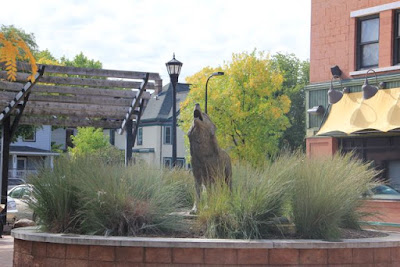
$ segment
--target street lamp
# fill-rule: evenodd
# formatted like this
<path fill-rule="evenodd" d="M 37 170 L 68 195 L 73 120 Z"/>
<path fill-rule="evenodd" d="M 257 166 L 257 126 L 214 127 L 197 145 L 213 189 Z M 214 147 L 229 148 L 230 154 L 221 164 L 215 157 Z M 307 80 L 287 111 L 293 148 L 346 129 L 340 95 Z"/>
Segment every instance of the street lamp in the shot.
<path fill-rule="evenodd" d="M 208 78 L 206 83 L 205 92 L 205 113 L 207 113 L 207 89 L 208 83 L 210 79 L 211 78 L 215 76 L 220 76 L 224 75 L 224 72 L 214 72 L 216 73 L 212 73 Z"/>
<path fill-rule="evenodd" d="M 175 59 L 175 54 L 173 54 L 173 59 L 166 63 L 167 70 L 173 87 L 172 102 L 172 107 L 173 111 L 172 118 L 172 166 L 174 167 L 176 166 L 177 150 L 176 126 L 176 87 L 178 80 L 178 79 L 183 63 L 182 63 Z"/>

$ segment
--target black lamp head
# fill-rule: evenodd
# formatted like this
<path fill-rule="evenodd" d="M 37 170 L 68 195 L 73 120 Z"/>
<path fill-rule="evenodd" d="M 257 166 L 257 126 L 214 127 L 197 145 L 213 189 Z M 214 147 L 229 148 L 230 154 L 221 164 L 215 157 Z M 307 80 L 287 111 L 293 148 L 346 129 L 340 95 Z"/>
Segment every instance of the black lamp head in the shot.
<path fill-rule="evenodd" d="M 343 96 L 343 92 L 339 91 L 334 89 L 333 84 L 333 79 L 336 77 L 332 77 L 331 81 L 331 85 L 329 90 L 328 91 L 328 100 L 329 104 L 335 104 L 340 101 Z"/>
<path fill-rule="evenodd" d="M 175 52 L 173 55 L 173 59 L 166 63 L 167 70 L 169 75 L 179 75 L 182 67 L 183 63 L 175 59 Z"/>
<path fill-rule="evenodd" d="M 365 100 L 370 98 L 372 97 L 378 92 L 379 88 L 376 86 L 370 85 L 368 82 L 368 78 L 367 76 L 370 71 L 373 71 L 375 75 L 376 81 L 377 86 L 378 84 L 377 77 L 375 71 L 371 69 L 369 70 L 368 70 L 366 74 L 364 83 L 362 87 L 363 95 L 363 97 Z"/>

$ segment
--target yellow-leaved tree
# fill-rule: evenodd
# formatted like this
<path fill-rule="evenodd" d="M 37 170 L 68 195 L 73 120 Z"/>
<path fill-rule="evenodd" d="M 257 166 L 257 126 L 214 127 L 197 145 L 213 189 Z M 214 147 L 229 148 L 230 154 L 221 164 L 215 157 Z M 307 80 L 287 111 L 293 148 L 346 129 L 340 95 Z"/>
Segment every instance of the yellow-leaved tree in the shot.
<path fill-rule="evenodd" d="M 217 138 L 220 146 L 227 150 L 233 159 L 247 161 L 255 165 L 261 164 L 269 157 L 279 151 L 279 141 L 286 128 L 291 126 L 286 115 L 289 111 L 291 103 L 289 97 L 283 93 L 282 88 L 283 77 L 273 66 L 269 56 L 263 52 L 254 51 L 250 53 L 245 52 L 232 55 L 232 60 L 221 67 L 215 68 L 207 67 L 185 80 L 192 85 L 191 89 L 185 101 L 181 105 L 180 126 L 186 133 L 191 125 L 193 118 L 193 110 L 195 103 L 199 103 L 204 113 L 204 99 L 205 85 L 208 77 L 212 72 L 224 71 L 225 75 L 210 79 L 208 86 L 208 114 L 217 127 Z"/>
<path fill-rule="evenodd" d="M 4 68 L 7 73 L 7 79 L 11 81 L 16 81 L 17 69 L 17 60 L 30 62 L 31 70 L 31 74 L 28 78 L 28 80 L 34 81 L 34 78 L 37 71 L 37 67 L 35 59 L 31 52 L 29 48 L 23 40 L 17 33 L 13 32 L 7 35 L 0 31 L 0 70 L 2 68 L 1 64 L 4 64 Z"/>

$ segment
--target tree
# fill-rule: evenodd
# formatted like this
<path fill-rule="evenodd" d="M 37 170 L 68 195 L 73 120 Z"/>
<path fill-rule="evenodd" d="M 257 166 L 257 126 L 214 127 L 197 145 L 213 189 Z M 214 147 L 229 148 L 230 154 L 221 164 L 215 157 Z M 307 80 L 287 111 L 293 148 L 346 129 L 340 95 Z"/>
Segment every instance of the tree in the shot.
<path fill-rule="evenodd" d="M 106 137 L 105 137 L 101 128 L 87 127 L 78 127 L 78 132 L 76 136 L 71 136 L 72 142 L 74 146 L 73 148 L 69 148 L 70 153 L 74 156 L 80 156 L 88 154 L 92 154 L 100 150 L 105 148 L 110 145 Z"/>
<path fill-rule="evenodd" d="M 74 158 L 84 156 L 97 157 L 101 159 L 106 163 L 120 163 L 124 162 L 124 153 L 120 150 L 110 144 L 107 137 L 103 135 L 103 131 L 101 128 L 87 127 L 78 127 L 78 134 L 75 136 L 71 136 L 74 147 L 69 149 L 69 151 Z"/>
<path fill-rule="evenodd" d="M 290 127 L 286 129 L 280 143 L 280 147 L 283 148 L 295 149 L 300 147 L 304 147 L 305 127 L 305 95 L 304 88 L 309 82 L 309 61 L 302 61 L 293 54 L 286 54 L 278 53 L 272 57 L 273 67 L 277 70 L 281 72 L 283 76 L 282 91 L 285 94 L 291 99 L 291 107 L 288 115 L 291 125 Z"/>
<path fill-rule="evenodd" d="M 4 68 L 7 72 L 7 79 L 10 81 L 16 81 L 17 65 L 17 60 L 28 61 L 31 67 L 31 74 L 28 78 L 28 80 L 34 81 L 37 70 L 36 61 L 29 48 L 22 38 L 15 32 L 11 31 L 12 32 L 0 32 L 0 63 L 4 63 Z M 0 65 L 0 69 L 2 68 Z"/>
<path fill-rule="evenodd" d="M 7 72 L 7 76 L 8 80 L 12 81 L 16 81 L 17 66 L 16 64 L 17 60 L 28 61 L 31 67 L 31 74 L 28 79 L 34 80 L 34 76 L 37 72 L 37 68 L 35 59 L 31 52 L 35 50 L 37 47 L 34 36 L 33 34 L 26 34 L 23 30 L 15 28 L 14 26 L 6 26 L 2 25 L 0 29 L 0 63 L 3 63 L 5 67 L 4 68 Z M 18 136 L 24 137 L 29 136 L 32 132 L 36 130 L 36 126 L 28 126 L 24 125 L 18 127 L 14 136 L 13 137 L 14 142 Z M 3 67 L 0 65 L 0 71 Z"/>
<path fill-rule="evenodd" d="M 102 67 L 102 63 L 99 61 L 94 60 L 87 57 L 81 51 L 81 53 L 75 56 L 73 60 L 71 60 L 67 59 L 64 55 L 61 59 L 61 61 L 62 65 L 74 67 L 93 68 L 97 69 L 101 69 Z"/>
<path fill-rule="evenodd" d="M 26 44 L 29 48 L 29 49 L 32 53 L 36 53 L 38 50 L 38 45 L 37 45 L 35 37 L 33 33 L 26 33 L 23 29 L 15 27 L 14 25 L 1 25 L 0 30 L 0 32 L 4 34 L 6 38 L 10 38 L 12 36 L 11 35 L 15 34 L 21 38 Z"/>
<path fill-rule="evenodd" d="M 192 76 L 187 78 L 187 82 L 193 84 L 186 99 L 181 105 L 181 126 L 187 133 L 193 119 L 193 109 L 195 103 L 200 103 L 204 111 L 204 90 L 207 78 L 211 73 L 223 70 L 226 75 L 214 78 L 209 83 L 208 106 L 208 113 L 218 128 L 217 137 L 220 145 L 229 151 L 232 158 L 251 162 L 255 165 L 261 163 L 268 157 L 278 152 L 279 148 L 279 142 L 286 128 L 290 126 L 289 121 L 286 115 L 290 108 L 290 98 L 283 93 L 282 88 L 283 77 L 273 66 L 269 56 L 262 52 L 253 51 L 252 53 L 233 54 L 231 62 L 226 63 L 223 69 L 207 67 Z"/>

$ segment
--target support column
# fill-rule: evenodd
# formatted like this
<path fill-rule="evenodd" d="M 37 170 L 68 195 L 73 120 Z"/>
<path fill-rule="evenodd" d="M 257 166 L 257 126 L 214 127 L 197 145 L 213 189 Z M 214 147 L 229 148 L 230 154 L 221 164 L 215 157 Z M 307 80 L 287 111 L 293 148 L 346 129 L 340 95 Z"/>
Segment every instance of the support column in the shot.
<path fill-rule="evenodd" d="M 17 177 L 17 161 L 18 163 L 17 155 L 13 154 L 15 155 L 12 155 L 12 177 L 15 178 Z"/>
<path fill-rule="evenodd" d="M 130 118 L 129 118 L 126 123 L 126 138 L 125 157 L 125 166 L 129 166 L 128 165 L 132 158 L 133 140 L 133 135 L 132 131 L 133 127 L 132 119 Z"/>
<path fill-rule="evenodd" d="M 50 157 L 50 167 L 53 171 L 54 165 L 54 157 L 52 154 Z"/>
<path fill-rule="evenodd" d="M 332 156 L 338 151 L 339 147 L 337 138 L 331 137 L 308 137 L 310 138 L 306 138 L 306 153 L 309 158 L 313 158 L 330 157 Z"/>
<path fill-rule="evenodd" d="M 3 119 L 2 123 L 1 144 L 1 180 L 1 191 L 0 204 L 4 205 L 5 209 L 1 212 L 6 216 L 7 208 L 7 192 L 8 182 L 9 160 L 9 151 L 11 139 L 10 130 L 10 116 L 8 116 Z M 5 216 L 3 220 L 6 220 Z"/>

